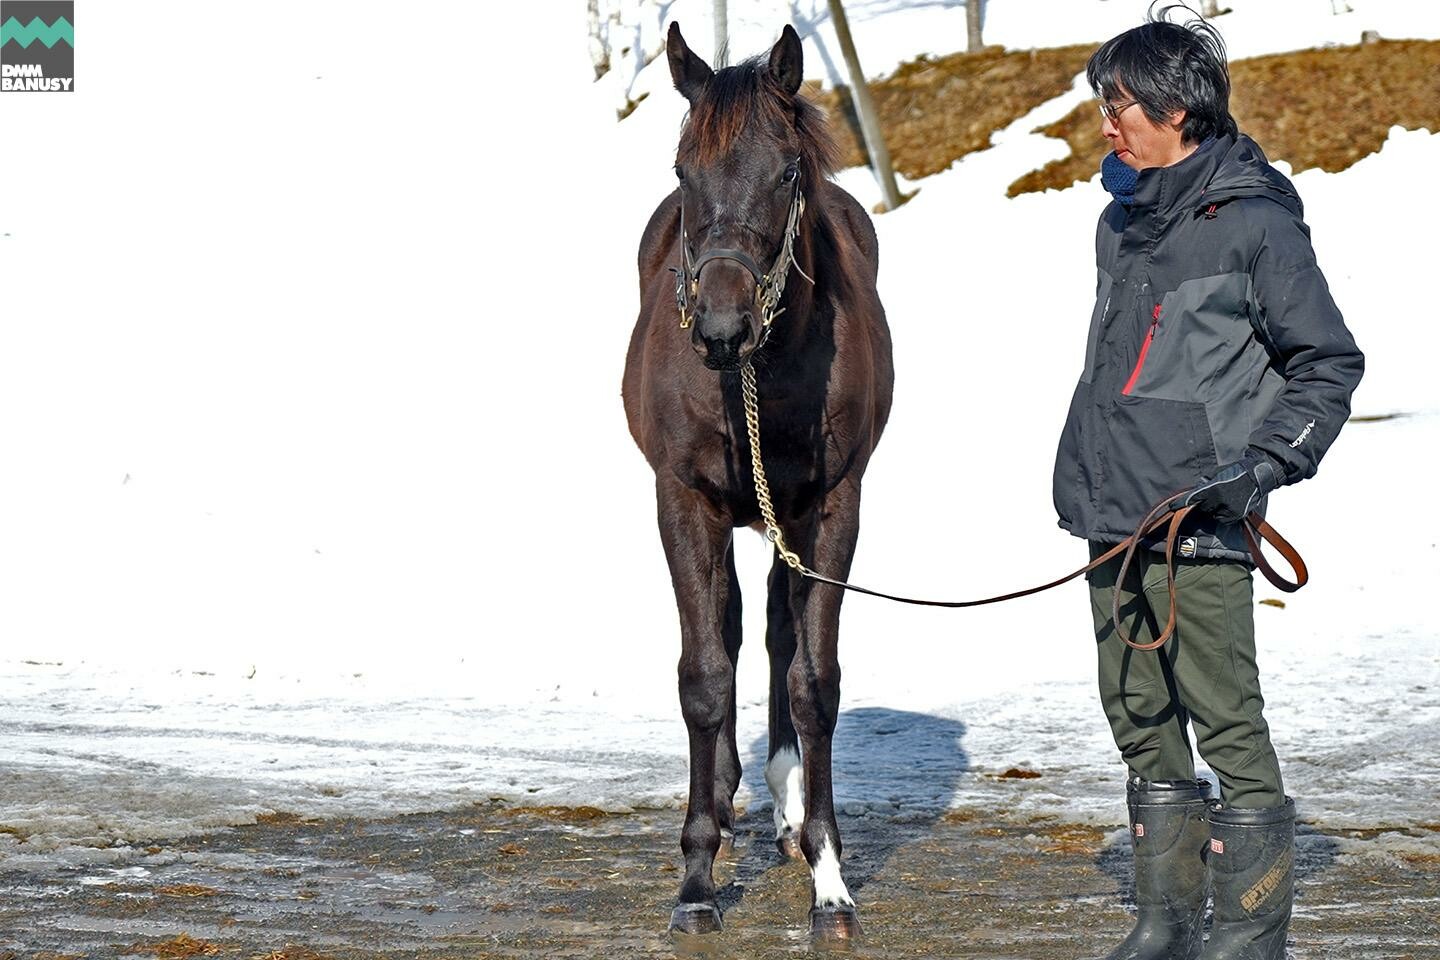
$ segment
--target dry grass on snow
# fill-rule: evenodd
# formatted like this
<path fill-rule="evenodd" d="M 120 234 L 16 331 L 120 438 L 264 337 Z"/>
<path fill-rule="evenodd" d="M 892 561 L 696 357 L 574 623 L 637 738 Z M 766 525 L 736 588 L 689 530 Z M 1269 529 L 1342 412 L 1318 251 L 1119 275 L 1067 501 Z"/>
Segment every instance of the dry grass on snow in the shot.
<path fill-rule="evenodd" d="M 1237 61 L 1232 64 L 1232 111 L 1242 131 L 1255 138 L 1270 159 L 1285 159 L 1296 173 L 1315 167 L 1335 173 L 1380 149 L 1392 125 L 1440 132 L 1440 41 L 1380 41 L 1372 44 L 1301 51 Z M 1068 141 L 1072 155 L 1020 178 L 1009 188 L 1009 195 L 1069 186 L 1092 177 L 1108 149 L 1099 133 L 1098 111 L 1088 102 L 1039 132 Z"/>
<path fill-rule="evenodd" d="M 988 147 L 992 132 L 1069 89 L 1094 48 L 1088 44 L 1068 47 L 1011 52 L 993 46 L 975 54 L 954 54 L 937 58 L 923 57 L 901 66 L 894 74 L 871 84 L 871 91 L 894 168 L 908 178 L 915 179 L 942 171 L 965 154 Z M 827 109 L 842 152 L 842 168 L 869 162 L 848 88 L 822 92 L 808 91 L 813 99 Z"/>
<path fill-rule="evenodd" d="M 1381 41 L 1368 44 L 1298 51 L 1232 62 L 1232 110 L 1242 130 L 1256 139 L 1271 159 L 1285 159 L 1297 173 L 1315 166 L 1334 173 L 1379 149 L 1392 126 L 1440 131 L 1440 41 Z M 912 179 L 940 172 L 968 153 L 988 147 L 991 133 L 1069 89 L 1095 46 L 1083 45 L 1009 53 L 997 47 L 977 53 L 917 59 L 870 85 L 895 170 Z M 1068 141 L 1072 155 L 1023 176 L 1009 188 L 1009 195 L 1067 186 L 1093 177 L 1107 148 L 1099 132 L 1100 120 L 1089 100 L 1040 132 Z M 828 109 L 848 167 L 868 162 L 847 89 L 810 94 Z"/>

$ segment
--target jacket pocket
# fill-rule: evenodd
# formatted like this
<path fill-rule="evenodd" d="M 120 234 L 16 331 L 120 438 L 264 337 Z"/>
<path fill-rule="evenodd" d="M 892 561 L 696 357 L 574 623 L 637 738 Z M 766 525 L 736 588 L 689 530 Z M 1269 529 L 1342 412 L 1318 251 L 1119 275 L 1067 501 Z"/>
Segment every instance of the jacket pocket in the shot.
<path fill-rule="evenodd" d="M 1234 367 L 1252 334 L 1247 316 L 1248 276 L 1237 272 L 1187 280 L 1162 296 L 1152 294 L 1153 298 L 1140 306 L 1150 314 L 1148 350 L 1142 344 L 1143 364 L 1137 363 L 1122 392 L 1127 396 L 1192 401 L 1211 400 L 1215 380 L 1224 377 Z"/>
<path fill-rule="evenodd" d="M 1107 467 L 1099 511 L 1102 516 L 1121 519 L 1132 526 L 1138 523 L 1146 510 L 1162 499 L 1194 486 L 1217 468 L 1216 452 L 1204 403 L 1139 397 L 1131 395 L 1118 398 L 1110 418 L 1110 431 L 1115 451 L 1124 450 L 1124 456 L 1113 456 Z"/>
<path fill-rule="evenodd" d="M 1141 344 L 1134 367 L 1126 383 L 1121 390 L 1122 395 L 1130 396 L 1143 371 L 1158 330 L 1162 309 L 1162 304 L 1156 304 L 1153 310 L 1151 323 Z"/>

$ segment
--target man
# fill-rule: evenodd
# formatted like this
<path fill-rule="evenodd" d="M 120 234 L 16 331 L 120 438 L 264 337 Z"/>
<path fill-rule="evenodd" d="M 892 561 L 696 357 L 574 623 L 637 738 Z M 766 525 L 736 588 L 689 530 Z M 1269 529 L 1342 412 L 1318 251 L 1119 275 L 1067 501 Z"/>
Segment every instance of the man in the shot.
<path fill-rule="evenodd" d="M 1121 630 L 1143 641 L 1159 637 L 1154 610 L 1169 611 L 1165 561 L 1150 540 L 1130 568 L 1135 579 L 1117 584 L 1118 559 L 1090 574 L 1102 702 L 1130 775 L 1127 790 L 1136 873 L 1137 925 L 1109 960 L 1283 958 L 1293 892 L 1293 801 L 1287 798 L 1265 720 L 1255 658 L 1252 576 L 1241 520 L 1278 487 L 1310 477 L 1345 422 L 1364 363 L 1316 263 L 1296 191 L 1229 114 L 1229 80 L 1222 38 L 1203 20 L 1169 23 L 1169 7 L 1100 47 L 1088 63 L 1087 77 L 1100 103 L 1103 133 L 1114 149 L 1103 163 L 1102 182 L 1114 197 L 1100 217 L 1097 233 L 1098 288 L 1083 368 L 1059 445 L 1053 492 L 1062 527 L 1089 541 L 1092 559 L 1133 532 L 1151 506 L 1182 490 L 1174 504 L 1195 506 L 1179 535 L 1176 567 L 1177 627 L 1163 647 L 1145 652 L 1128 647 L 1112 622 L 1113 591 L 1121 592 Z M 1219 800 L 1209 800 L 1209 782 L 1196 780 L 1187 725 L 1193 727 L 1199 753 L 1219 779 Z M 1213 885 L 1214 919 L 1208 943 L 1201 940 L 1206 899 Z"/>

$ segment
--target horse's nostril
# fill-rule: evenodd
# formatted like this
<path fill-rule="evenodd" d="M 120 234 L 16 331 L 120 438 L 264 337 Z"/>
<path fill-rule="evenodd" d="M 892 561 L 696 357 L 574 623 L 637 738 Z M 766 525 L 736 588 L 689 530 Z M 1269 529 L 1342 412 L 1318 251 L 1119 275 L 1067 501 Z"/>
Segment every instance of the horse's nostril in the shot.
<path fill-rule="evenodd" d="M 728 340 L 728 344 L 734 352 L 738 354 L 755 344 L 756 338 L 753 326 L 753 317 L 747 313 L 742 315 L 740 329 Z"/>

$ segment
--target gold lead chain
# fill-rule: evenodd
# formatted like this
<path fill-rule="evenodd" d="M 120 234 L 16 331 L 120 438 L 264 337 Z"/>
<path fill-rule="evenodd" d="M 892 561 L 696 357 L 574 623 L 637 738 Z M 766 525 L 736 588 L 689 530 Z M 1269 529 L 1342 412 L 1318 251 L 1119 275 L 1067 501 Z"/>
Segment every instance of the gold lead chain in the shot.
<path fill-rule="evenodd" d="M 777 551 L 786 564 L 800 574 L 814 576 L 802 563 L 799 556 L 785 546 L 781 530 L 776 519 L 762 462 L 760 442 L 756 379 L 753 366 L 747 362 L 741 368 L 742 391 L 747 429 L 751 450 L 752 470 L 757 499 L 765 526 L 765 537 L 774 544 Z"/>

